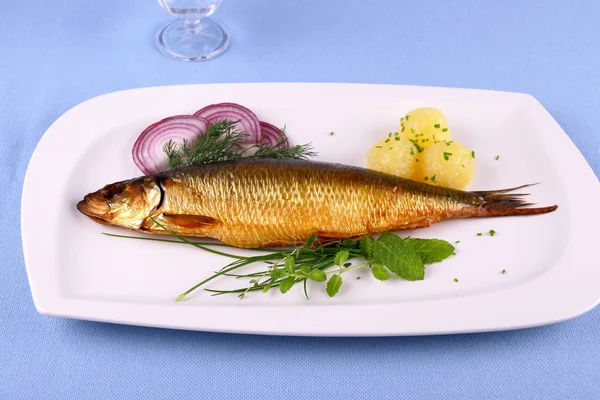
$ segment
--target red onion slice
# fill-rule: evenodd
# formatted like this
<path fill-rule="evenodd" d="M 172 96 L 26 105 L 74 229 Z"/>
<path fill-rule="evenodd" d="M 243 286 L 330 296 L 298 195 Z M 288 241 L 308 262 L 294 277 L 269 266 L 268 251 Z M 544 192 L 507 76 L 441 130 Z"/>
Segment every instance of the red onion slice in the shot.
<path fill-rule="evenodd" d="M 252 111 L 245 107 L 234 103 L 220 103 L 218 104 L 212 104 L 201 109 L 194 114 L 195 116 L 204 118 L 210 123 L 212 123 L 223 120 L 239 121 L 235 127 L 242 133 L 249 136 L 240 144 L 245 145 L 252 145 L 257 144 L 261 136 L 260 125 L 258 118 Z"/>
<path fill-rule="evenodd" d="M 167 168 L 168 160 L 163 147 L 171 140 L 176 143 L 181 143 L 185 140 L 190 143 L 206 133 L 209 124 L 206 119 L 194 116 L 186 115 L 178 115 L 169 117 L 151 125 L 143 131 L 134 144 L 132 151 L 133 160 L 137 167 L 146 175 L 151 175 L 163 171 Z"/>
<path fill-rule="evenodd" d="M 289 141 L 285 134 L 280 129 L 273 125 L 264 121 L 260 121 L 260 126 L 262 134 L 259 143 L 269 145 L 274 148 L 281 140 L 285 140 L 282 145 L 278 146 L 277 148 L 289 148 Z"/>

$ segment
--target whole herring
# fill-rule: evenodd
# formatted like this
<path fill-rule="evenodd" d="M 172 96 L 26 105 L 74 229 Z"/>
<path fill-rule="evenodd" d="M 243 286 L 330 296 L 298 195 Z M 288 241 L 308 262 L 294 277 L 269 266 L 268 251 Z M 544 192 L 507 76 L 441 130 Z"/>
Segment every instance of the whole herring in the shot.
<path fill-rule="evenodd" d="M 95 192 L 87 195 L 77 205 L 78 210 L 97 222 L 153 234 L 167 234 L 169 230 L 177 235 L 214 238 L 235 247 L 252 248 L 288 245 L 300 243 L 315 235 L 322 241 L 346 238 L 356 238 L 379 233 L 427 227 L 436 222 L 459 218 L 531 215 L 552 212 L 558 207 L 523 208 L 529 204 L 519 198 L 524 195 L 508 193 L 523 187 L 493 191 L 463 191 L 425 184 L 358 167 L 312 161 L 273 159 L 245 159 L 236 161 L 191 166 L 110 184 Z"/>

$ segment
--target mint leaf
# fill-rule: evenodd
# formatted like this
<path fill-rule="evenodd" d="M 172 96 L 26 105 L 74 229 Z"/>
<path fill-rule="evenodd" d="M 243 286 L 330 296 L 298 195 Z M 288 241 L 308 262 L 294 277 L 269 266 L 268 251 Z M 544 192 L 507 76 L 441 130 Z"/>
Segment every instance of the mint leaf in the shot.
<path fill-rule="evenodd" d="M 288 277 L 280 282 L 279 287 L 280 291 L 284 294 L 291 289 L 295 282 L 295 279 L 292 277 Z"/>
<path fill-rule="evenodd" d="M 409 242 L 400 238 L 396 235 L 391 233 L 383 233 L 373 244 L 373 259 L 378 263 L 385 265 L 391 271 L 400 277 L 404 279 L 412 281 L 417 280 L 423 280 L 425 271 L 423 262 L 421 257 Z"/>
<path fill-rule="evenodd" d="M 366 236 L 361 239 L 359 243 L 359 247 L 361 251 L 362 256 L 367 260 L 371 260 L 372 256 L 372 251 L 373 239 L 370 237 Z"/>
<path fill-rule="evenodd" d="M 454 253 L 455 247 L 446 241 L 437 239 L 422 239 L 411 238 L 404 240 L 411 244 L 421 258 L 424 264 L 429 264 L 442 261 Z"/>
<path fill-rule="evenodd" d="M 336 265 L 340 266 L 347 260 L 349 256 L 349 252 L 346 250 L 340 250 L 335 256 L 334 261 Z"/>
<path fill-rule="evenodd" d="M 389 279 L 389 276 L 388 271 L 382 266 L 377 264 L 373 266 L 372 271 L 373 275 L 377 280 L 384 281 Z"/>
<path fill-rule="evenodd" d="M 323 282 L 327 280 L 327 278 L 326 273 L 319 269 L 313 269 L 308 276 L 311 280 L 318 282 Z"/>
<path fill-rule="evenodd" d="M 340 275 L 332 275 L 327 283 L 326 290 L 326 291 L 330 297 L 334 297 L 339 291 L 342 284 L 342 279 Z"/>
<path fill-rule="evenodd" d="M 286 270 L 289 274 L 293 274 L 295 271 L 295 258 L 293 257 L 288 257 L 285 262 L 285 268 Z"/>

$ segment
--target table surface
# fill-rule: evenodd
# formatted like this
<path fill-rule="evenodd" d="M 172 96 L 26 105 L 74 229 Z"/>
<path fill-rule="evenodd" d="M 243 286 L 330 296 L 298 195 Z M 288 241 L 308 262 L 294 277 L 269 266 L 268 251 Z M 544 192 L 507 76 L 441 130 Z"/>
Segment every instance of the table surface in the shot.
<path fill-rule="evenodd" d="M 231 32 L 232 45 L 224 55 L 205 63 L 181 63 L 159 54 L 154 41 L 157 30 L 172 18 L 153 0 L 126 1 L 108 0 L 66 1 L 0 1 L 0 188 L 0 283 L 0 398 L 104 398 L 314 398 L 600 398 L 600 307 L 578 318 L 551 326 L 511 332 L 425 337 L 375 338 L 306 338 L 253 336 L 175 331 L 59 319 L 38 315 L 32 303 L 23 260 L 19 224 L 21 184 L 33 149 L 48 126 L 65 111 L 90 97 L 123 89 L 170 84 L 280 81 L 381 83 L 463 87 L 525 92 L 535 95 L 562 126 L 599 176 L 600 168 L 600 1 L 466 1 L 322 0 L 287 1 L 251 0 L 225 0 L 215 16 Z"/>

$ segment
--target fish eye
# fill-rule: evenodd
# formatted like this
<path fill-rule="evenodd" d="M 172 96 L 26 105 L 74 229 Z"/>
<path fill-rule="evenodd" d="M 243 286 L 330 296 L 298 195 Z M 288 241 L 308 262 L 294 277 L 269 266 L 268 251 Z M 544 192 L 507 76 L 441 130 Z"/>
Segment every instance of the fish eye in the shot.
<path fill-rule="evenodd" d="M 114 197 L 119 195 L 122 194 L 122 193 L 124 189 L 124 185 L 120 184 L 115 184 L 113 185 L 107 186 L 107 187 L 101 190 L 101 194 L 104 199 L 109 200 L 113 199 Z"/>

